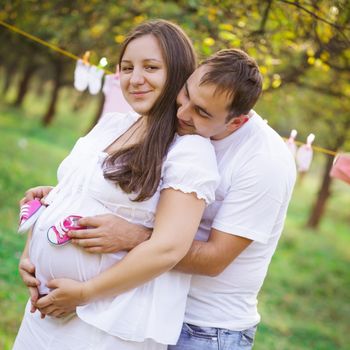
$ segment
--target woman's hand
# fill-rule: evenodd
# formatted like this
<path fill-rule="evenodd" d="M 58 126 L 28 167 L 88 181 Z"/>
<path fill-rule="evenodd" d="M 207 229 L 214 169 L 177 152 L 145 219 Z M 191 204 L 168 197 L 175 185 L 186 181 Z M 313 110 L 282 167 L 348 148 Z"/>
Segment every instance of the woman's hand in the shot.
<path fill-rule="evenodd" d="M 45 198 L 50 192 L 53 188 L 52 186 L 39 186 L 37 187 L 31 188 L 26 191 L 25 196 L 21 199 L 19 204 L 21 206 L 31 200 L 37 199 L 36 198 L 41 200 L 41 203 L 45 205 Z"/>
<path fill-rule="evenodd" d="M 36 309 L 35 305 L 39 297 L 38 285 L 39 286 L 40 285 L 40 281 L 39 280 L 35 278 L 35 266 L 33 265 L 28 257 L 23 257 L 20 259 L 19 266 L 19 273 L 24 283 L 28 288 L 30 294 L 31 306 L 31 310 L 30 310 L 32 313 L 36 311 Z"/>
<path fill-rule="evenodd" d="M 48 315 L 56 317 L 61 317 L 65 316 L 74 312 L 77 306 L 85 304 L 88 300 L 86 296 L 86 292 L 84 288 L 85 283 L 69 279 L 55 279 L 48 282 L 47 285 L 48 288 L 53 289 L 49 294 L 44 297 L 40 298 L 34 306 L 44 315 Z"/>

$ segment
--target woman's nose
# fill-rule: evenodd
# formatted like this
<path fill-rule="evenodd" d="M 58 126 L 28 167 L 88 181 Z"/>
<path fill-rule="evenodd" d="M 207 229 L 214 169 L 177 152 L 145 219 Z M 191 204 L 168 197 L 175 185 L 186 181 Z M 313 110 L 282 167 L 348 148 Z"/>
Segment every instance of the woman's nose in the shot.
<path fill-rule="evenodd" d="M 130 83 L 134 85 L 139 85 L 144 83 L 144 78 L 142 70 L 135 68 L 134 69 L 130 79 Z"/>

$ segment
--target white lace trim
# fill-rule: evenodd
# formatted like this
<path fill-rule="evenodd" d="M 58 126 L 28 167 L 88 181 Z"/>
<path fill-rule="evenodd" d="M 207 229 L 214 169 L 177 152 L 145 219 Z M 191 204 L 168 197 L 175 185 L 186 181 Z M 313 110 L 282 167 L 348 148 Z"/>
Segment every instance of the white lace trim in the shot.
<path fill-rule="evenodd" d="M 176 184 L 168 183 L 161 186 L 161 190 L 169 188 L 172 188 L 176 190 L 179 190 L 184 193 L 195 193 L 197 198 L 205 200 L 206 204 L 207 205 L 211 204 L 214 200 L 214 198 L 208 198 L 208 195 L 207 195 L 202 192 L 185 185 L 181 184 Z"/>

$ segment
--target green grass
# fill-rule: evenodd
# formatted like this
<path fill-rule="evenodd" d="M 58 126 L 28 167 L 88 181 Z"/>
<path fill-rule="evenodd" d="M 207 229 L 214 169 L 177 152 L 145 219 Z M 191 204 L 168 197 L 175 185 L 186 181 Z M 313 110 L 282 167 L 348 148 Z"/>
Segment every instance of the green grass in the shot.
<path fill-rule="evenodd" d="M 350 318 L 350 276 L 348 269 L 350 258 L 350 228 L 350 186 L 335 180 L 333 186 L 333 196 L 329 203 L 320 229 L 316 231 L 305 229 L 304 224 L 315 195 L 321 175 L 319 164 L 323 159 L 318 155 L 312 173 L 308 174 L 296 188 L 287 218 L 286 227 L 271 265 L 259 299 L 259 306 L 262 318 L 256 338 L 255 350 L 274 350 L 347 349 L 349 342 L 348 330 Z M 0 200 L 0 349 L 10 349 L 20 323 L 27 296 L 26 289 L 22 284 L 17 271 L 18 260 L 26 237 L 15 234 L 18 217 L 18 202 L 27 188 L 40 184 L 55 184 L 55 174 L 57 166 L 67 153 L 76 139 L 87 130 L 94 112 L 96 100 L 88 103 L 86 108 L 78 113 L 72 112 L 70 103 L 61 103 L 57 116 L 52 126 L 43 129 L 39 122 L 39 116 L 43 113 L 44 107 L 38 99 L 30 97 L 23 110 L 6 107 L 4 101 L 0 102 Z M 71 101 L 72 97 L 66 92 L 61 97 L 61 101 Z"/>

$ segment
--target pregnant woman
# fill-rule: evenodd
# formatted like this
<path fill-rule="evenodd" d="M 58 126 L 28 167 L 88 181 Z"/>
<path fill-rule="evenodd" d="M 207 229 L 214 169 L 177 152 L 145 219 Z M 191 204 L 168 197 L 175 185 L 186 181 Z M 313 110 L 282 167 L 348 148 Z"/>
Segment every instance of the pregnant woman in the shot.
<path fill-rule="evenodd" d="M 71 315 L 59 318 L 48 316 L 42 319 L 39 311 L 31 313 L 31 304 L 29 300 L 14 347 L 15 350 L 32 349 L 40 350 L 57 349 L 156 350 L 166 349 L 167 344 L 175 344 L 181 330 L 190 276 L 170 270 L 186 253 L 190 247 L 206 204 L 213 201 L 218 179 L 215 154 L 209 140 L 196 135 L 176 135 L 176 96 L 195 67 L 195 56 L 189 39 L 178 27 L 162 20 L 144 23 L 134 29 L 126 39 L 121 49 L 119 64 L 121 68 L 120 82 L 123 92 L 134 113 L 105 115 L 90 133 L 78 141 L 69 155 L 60 165 L 58 171 L 58 184 L 49 194 L 46 200 L 49 204 L 37 220 L 29 237 L 24 254 L 35 266 L 37 278 L 40 282 L 39 291 L 41 295 L 55 295 L 60 288 L 51 290 L 45 285 L 52 279 L 61 279 L 63 289 L 68 288 L 72 295 L 77 295 L 85 302 Z M 71 215 L 88 216 L 113 213 L 131 222 L 154 228 L 152 237 L 128 253 L 104 254 L 90 254 L 69 243 L 62 245 L 53 245 L 48 240 L 48 236 L 52 241 L 52 228 L 59 228 L 60 222 Z"/>

